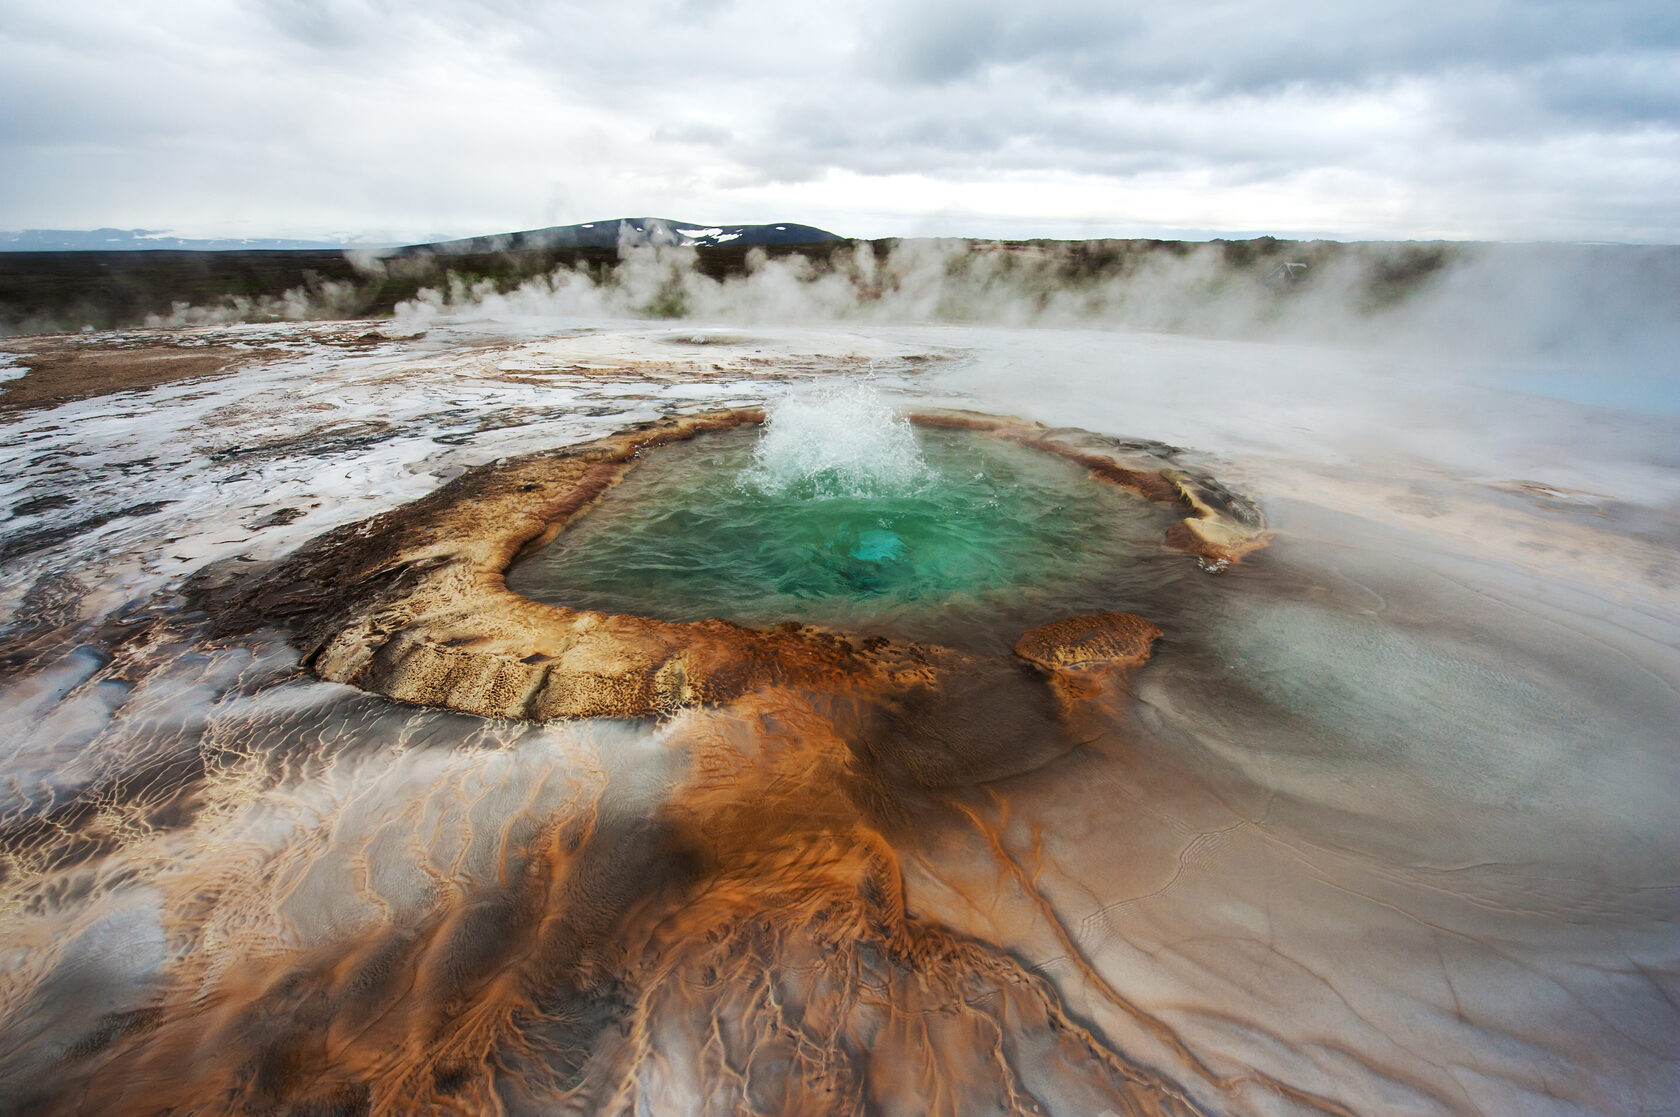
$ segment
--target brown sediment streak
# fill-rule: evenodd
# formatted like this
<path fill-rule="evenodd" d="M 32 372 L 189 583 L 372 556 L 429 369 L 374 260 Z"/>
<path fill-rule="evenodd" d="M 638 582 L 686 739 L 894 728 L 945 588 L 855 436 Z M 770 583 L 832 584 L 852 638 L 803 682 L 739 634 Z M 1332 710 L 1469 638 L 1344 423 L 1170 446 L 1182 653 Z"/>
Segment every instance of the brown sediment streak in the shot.
<path fill-rule="evenodd" d="M 310 669 L 327 680 L 350 683 L 392 698 L 479 714 L 533 719 L 666 716 L 687 706 L 724 703 L 769 685 L 830 686 L 841 680 L 864 680 L 891 702 L 939 687 L 950 672 L 971 669 L 972 658 L 936 645 L 853 639 L 844 634 L 788 624 L 767 631 L 718 620 L 682 623 L 539 604 L 508 591 L 503 572 L 522 553 L 547 541 L 619 480 L 644 450 L 714 430 L 763 422 L 760 410 L 734 410 L 646 424 L 594 442 L 497 463 L 472 471 L 420 501 L 326 534 L 251 583 L 208 595 L 226 631 L 247 630 L 278 619 L 292 628 Z M 913 413 L 916 424 L 975 430 L 1078 461 L 1102 478 L 1156 500 L 1170 497 L 1195 513 L 1169 532 L 1168 543 L 1226 563 L 1265 543 L 1263 530 L 1215 507 L 1201 483 L 1157 461 L 1152 471 L 1140 452 L 1127 464 L 1120 449 L 1104 453 L 1076 448 L 1037 424 L 960 412 Z"/>
<path fill-rule="evenodd" d="M 33 1112 L 459 1114 L 510 1113 L 1112 1113 L 1189 1115 L 1203 1112 L 1172 1079 L 1127 1058 L 1064 1009 L 1048 981 L 1005 953 L 907 914 L 895 835 L 958 805 L 953 794 L 921 782 L 871 724 L 868 703 L 846 707 L 794 689 L 769 689 L 721 711 L 694 711 L 669 726 L 676 777 L 641 814 L 614 799 L 613 779 L 572 755 L 567 771 L 587 777 L 562 801 L 542 801 L 533 789 L 488 823 L 496 864 L 474 877 L 415 816 L 406 858 L 425 868 L 438 887 L 420 914 L 384 907 L 362 925 L 304 949 L 286 918 L 328 838 L 349 820 L 337 813 L 289 854 L 248 865 L 218 857 L 213 881 L 181 865 L 154 873 L 178 959 L 146 1007 L 92 1021 L 58 1060 L 53 1078 L 18 1096 Z M 459 786 L 437 785 L 469 817 L 478 805 Z M 355 878 L 340 885 L 366 894 L 373 881 Z"/>
<path fill-rule="evenodd" d="M 603 1055 L 615 1082 L 606 1112 L 862 1113 L 889 1104 L 902 1111 L 937 1113 L 1008 1112 L 1075 1111 L 1185 1114 L 1199 1112 L 1170 1081 L 1119 1056 L 1063 1011 L 1048 984 L 999 951 L 906 916 L 896 849 L 856 789 L 862 781 L 913 805 L 916 789 L 899 787 L 845 739 L 848 726 L 791 694 L 765 694 L 735 709 L 693 721 L 697 776 L 672 805 L 672 815 L 703 867 L 703 883 L 681 903 L 632 919 L 630 986 L 636 990 L 625 1027 Z M 737 1104 L 682 1108 L 654 1070 L 679 1064 Z M 786 727 L 766 734 L 766 722 Z"/>
<path fill-rule="evenodd" d="M 19 354 L 26 375 L 0 384 L 0 415 L 126 391 L 141 390 L 163 384 L 220 375 L 283 355 L 281 350 L 267 348 L 255 349 L 205 342 L 183 344 L 176 338 L 149 335 L 144 343 L 108 343 L 72 334 L 9 340 L 4 351 Z"/>
<path fill-rule="evenodd" d="M 135 1019 L 108 1023 L 66 1053 L 59 1072 L 74 1088 L 66 1105 L 39 1104 L 44 1112 L 207 1113 L 392 1113 L 432 1107 L 439 1112 L 492 1112 L 493 1099 L 484 1089 L 491 1052 L 517 1034 L 519 1017 L 532 1012 L 533 990 L 557 973 L 574 985 L 577 996 L 611 997 L 600 976 L 610 968 L 610 924 L 621 904 L 611 880 L 601 880 L 602 846 L 620 844 L 597 822 L 590 793 L 553 812 L 532 838 L 507 850 L 506 877 L 474 889 L 444 865 L 428 865 L 443 886 L 432 909 L 415 922 L 384 918 L 325 947 L 302 951 L 261 941 L 257 921 L 283 922 L 290 895 L 284 865 L 263 865 L 256 880 L 224 889 L 206 912 L 210 881 L 161 873 L 159 883 L 195 893 L 181 908 L 163 908 L 184 949 L 159 1002 Z M 569 1042 L 581 1052 L 591 1040 L 584 1027 Z M 251 920 L 218 928 L 217 915 Z M 515 810 L 502 825 L 526 818 Z"/>

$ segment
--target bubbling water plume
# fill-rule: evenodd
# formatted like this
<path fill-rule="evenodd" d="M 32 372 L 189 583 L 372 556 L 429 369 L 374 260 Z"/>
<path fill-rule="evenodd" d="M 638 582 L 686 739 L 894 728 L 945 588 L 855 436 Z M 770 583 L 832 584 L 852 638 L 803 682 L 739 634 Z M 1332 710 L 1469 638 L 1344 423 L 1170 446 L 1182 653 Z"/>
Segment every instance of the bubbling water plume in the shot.
<path fill-rule="evenodd" d="M 754 453 L 754 465 L 744 476 L 742 482 L 770 495 L 788 495 L 815 500 L 909 493 L 927 482 L 931 476 L 918 446 L 914 429 L 867 382 L 856 382 L 786 395 L 770 407 L 763 434 Z"/>

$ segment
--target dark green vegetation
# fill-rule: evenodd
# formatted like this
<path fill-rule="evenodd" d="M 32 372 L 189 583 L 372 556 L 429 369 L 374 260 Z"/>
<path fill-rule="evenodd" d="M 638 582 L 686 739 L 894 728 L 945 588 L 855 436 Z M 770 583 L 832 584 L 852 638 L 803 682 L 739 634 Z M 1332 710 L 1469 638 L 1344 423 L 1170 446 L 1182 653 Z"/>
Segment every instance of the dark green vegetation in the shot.
<path fill-rule="evenodd" d="M 324 245 L 298 248 L 224 248 L 212 251 L 148 249 L 132 240 L 113 250 L 0 251 L 0 334 L 49 332 L 142 325 L 149 317 L 168 318 L 187 308 L 240 320 L 376 317 L 390 314 L 396 305 L 428 287 L 448 287 L 452 278 L 473 288 L 487 281 L 500 293 L 560 268 L 585 271 L 597 282 L 610 282 L 622 243 L 687 244 L 686 232 L 696 233 L 697 271 L 715 280 L 746 273 L 749 248 L 760 245 L 769 257 L 844 243 L 831 232 L 799 224 L 708 227 L 663 219 L 635 218 L 563 226 L 377 251 L 348 250 Z M 78 235 L 91 240 L 100 232 L 122 239 L 118 229 Z M 654 306 L 654 317 L 681 310 Z M 28 235 L 12 235 L 10 241 L 25 243 Z"/>
<path fill-rule="evenodd" d="M 40 333 L 143 325 L 149 316 L 167 316 L 183 306 L 226 309 L 247 320 L 296 317 L 346 318 L 388 316 L 399 302 L 414 298 L 422 288 L 444 286 L 452 275 L 471 285 L 487 280 L 503 291 L 559 268 L 582 269 L 599 281 L 607 281 L 620 259 L 615 248 L 558 248 L 504 252 L 380 257 L 334 250 L 180 252 L 0 252 L 0 333 Z M 715 279 L 747 273 L 748 246 L 695 247 L 697 271 Z M 825 258 L 831 246 L 758 246 L 769 257 L 803 253 Z"/>
<path fill-rule="evenodd" d="M 168 315 L 176 303 L 210 307 L 237 299 L 278 298 L 289 290 L 319 288 L 330 282 L 360 283 L 358 272 L 343 252 L 335 250 L 297 251 L 178 251 L 46 252 L 36 251 L 0 253 L 0 331 L 19 333 L 53 332 L 84 327 L 104 328 L 140 324 L 149 315 Z"/>
<path fill-rule="evenodd" d="M 599 284 L 610 284 L 621 261 L 619 249 L 595 246 L 557 246 L 487 252 L 433 252 L 410 250 L 383 256 L 334 250 L 258 251 L 0 252 L 0 333 L 38 333 L 137 326 L 191 307 L 244 320 L 379 317 L 426 288 L 444 288 L 453 277 L 469 287 L 487 282 L 501 293 L 560 268 L 583 271 Z M 1332 261 L 1376 255 L 1378 267 L 1369 270 L 1370 298 L 1379 302 L 1398 296 L 1440 268 L 1457 249 L 1445 244 L 1372 246 L 1263 239 L 1214 243 L 1228 268 L 1259 287 L 1283 291 L 1310 284 Z M 1073 287 L 1128 277 L 1147 267 L 1185 258 L 1209 246 L 1177 241 L 1109 240 L 1085 242 L 972 242 L 969 252 L 949 252 L 942 267 L 955 275 L 979 266 L 999 276 L 1023 269 Z M 804 257 L 814 275 L 855 267 L 861 247 L 883 265 L 903 242 L 886 239 L 873 241 L 837 240 L 807 244 L 707 245 L 676 250 L 691 255 L 694 272 L 717 281 L 749 274 L 750 258 Z M 681 314 L 680 297 L 648 305 L 650 317 Z M 863 300 L 881 294 L 865 282 L 858 292 Z M 1304 263 L 1308 267 L 1275 274 L 1284 263 Z"/>

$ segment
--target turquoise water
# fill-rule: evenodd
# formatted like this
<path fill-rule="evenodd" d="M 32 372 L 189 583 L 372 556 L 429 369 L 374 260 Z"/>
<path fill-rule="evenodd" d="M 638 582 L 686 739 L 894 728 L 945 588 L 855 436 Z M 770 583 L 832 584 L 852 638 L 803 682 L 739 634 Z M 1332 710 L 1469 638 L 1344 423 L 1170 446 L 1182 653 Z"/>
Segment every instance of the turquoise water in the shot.
<path fill-rule="evenodd" d="M 832 467 L 769 475 L 756 431 L 723 432 L 652 451 L 621 485 L 508 575 L 511 589 L 539 601 L 686 621 L 718 617 L 756 625 L 792 620 L 875 628 L 948 639 L 943 629 L 989 618 L 1013 624 L 1089 607 L 1124 608 L 1124 582 L 1155 580 L 1143 571 L 1163 557 L 1159 538 L 1172 517 L 1130 493 L 1091 479 L 1083 468 L 1054 456 L 970 432 L 915 431 L 916 458 L 864 484 Z"/>

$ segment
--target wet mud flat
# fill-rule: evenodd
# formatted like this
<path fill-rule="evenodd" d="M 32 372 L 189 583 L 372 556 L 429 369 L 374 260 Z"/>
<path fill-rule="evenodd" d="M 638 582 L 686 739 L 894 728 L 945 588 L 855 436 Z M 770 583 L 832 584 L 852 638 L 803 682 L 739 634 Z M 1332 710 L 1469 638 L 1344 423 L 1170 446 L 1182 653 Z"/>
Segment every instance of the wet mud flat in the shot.
<path fill-rule="evenodd" d="M 72 337 L 54 337 L 25 342 L 16 340 L 0 343 L 0 351 L 10 355 L 9 372 L 23 373 L 0 384 L 0 414 L 8 414 L 116 392 L 143 390 L 167 383 L 216 376 L 259 355 L 226 346 L 180 344 L 172 338 L 156 338 L 151 344 L 103 345 Z"/>
<path fill-rule="evenodd" d="M 497 356 L 448 367 L 434 353 L 328 354 L 253 369 L 240 404 L 226 378 L 192 386 L 212 398 L 151 397 L 150 425 L 201 407 L 218 432 L 136 471 L 189 500 L 42 546 L 7 569 L 7 593 L 32 592 L 62 623 L 31 636 L 35 653 L 8 682 L 0 902 L 0 1093 L 9 1112 L 940 1112 L 949 1113 L 1610 1112 L 1657 1108 L 1674 1092 L 1676 861 L 1672 837 L 1677 625 L 1662 593 L 1528 568 L 1383 514 L 1318 501 L 1306 485 L 1263 494 L 1270 544 L 1213 575 L 1163 538 L 1140 563 L 1151 576 L 1100 582 L 1107 604 L 1154 625 L 1147 656 L 1054 684 L 1055 657 L 1008 658 L 884 695 L 873 671 L 751 676 L 725 700 L 677 704 L 651 718 L 530 721 L 401 702 L 318 677 L 304 648 L 315 591 L 271 580 L 326 533 L 379 543 L 375 520 L 450 483 L 518 489 L 528 456 L 670 421 L 645 400 L 581 420 L 549 415 L 657 393 L 691 417 L 769 394 L 763 383 L 647 378 L 633 338 L 619 374 L 501 371 L 577 364 L 578 342 L 497 341 Z M 486 430 L 482 449 L 431 440 L 464 398 L 530 408 L 531 424 Z M 162 448 L 87 439 L 87 430 L 129 422 L 96 399 L 77 402 L 89 469 L 133 461 Z M 439 521 L 384 522 L 433 558 L 471 546 Z M 424 612 L 401 594 L 376 596 L 365 617 L 394 634 Z M 217 617 L 240 583 L 270 593 L 254 626 Z M 1547 509 L 1538 522 L 1613 542 L 1615 522 Z M 389 587 L 427 573 L 421 553 L 383 568 L 367 550 L 365 574 Z M 380 422 L 396 433 L 377 441 L 309 442 L 309 431 Z M 908 370 L 895 385 L 912 411 L 933 388 Z M 403 494 L 356 506 L 363 477 Z M 292 404 L 286 427 L 261 391 Z"/>

